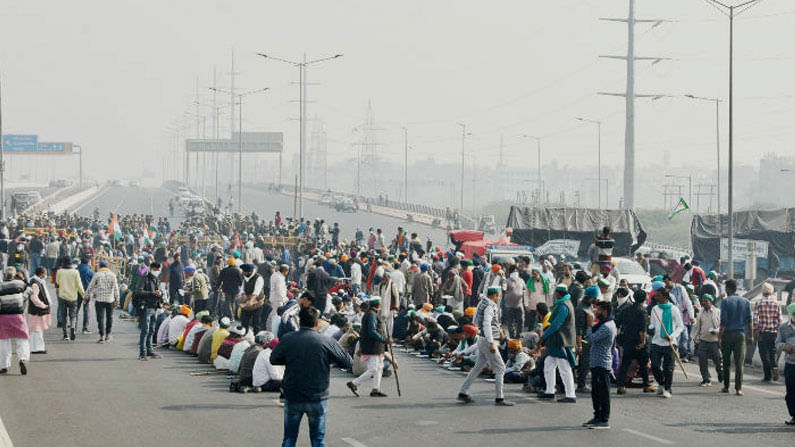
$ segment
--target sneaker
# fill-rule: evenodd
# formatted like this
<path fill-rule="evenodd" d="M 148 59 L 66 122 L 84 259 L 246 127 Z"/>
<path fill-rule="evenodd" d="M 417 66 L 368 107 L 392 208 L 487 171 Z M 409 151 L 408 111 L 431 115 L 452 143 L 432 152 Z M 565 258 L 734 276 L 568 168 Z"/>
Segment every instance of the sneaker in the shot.
<path fill-rule="evenodd" d="M 358 389 L 356 385 L 352 382 L 347 382 L 347 386 L 356 397 L 359 397 L 359 395 L 357 391 Z"/>
<path fill-rule="evenodd" d="M 560 403 L 576 403 L 576 398 L 566 397 L 558 399 L 557 398 L 557 402 Z"/>
<path fill-rule="evenodd" d="M 743 396 L 744 394 L 742 390 L 741 389 L 737 389 L 736 391 L 736 395 L 739 396 Z"/>
<path fill-rule="evenodd" d="M 97 342 L 99 344 L 104 344 L 105 342 L 104 338 L 102 337 L 101 336 Z"/>
<path fill-rule="evenodd" d="M 608 422 L 606 421 L 599 421 L 595 423 L 590 427 L 588 428 L 595 429 L 609 429 L 611 428 Z"/>
<path fill-rule="evenodd" d="M 617 389 L 617 393 L 618 395 L 622 395 L 626 394 L 626 387 L 620 386 Z"/>
<path fill-rule="evenodd" d="M 555 398 L 555 394 L 541 393 L 540 392 L 537 396 L 538 399 L 542 399 L 551 400 Z"/>
<path fill-rule="evenodd" d="M 505 401 L 505 400 L 501 398 L 499 399 L 495 399 L 495 406 L 503 406 L 510 407 L 515 405 L 515 403 L 510 401 Z"/>
<path fill-rule="evenodd" d="M 668 399 L 670 399 L 672 396 L 671 392 L 668 390 L 664 390 L 662 394 L 662 397 Z"/>
<path fill-rule="evenodd" d="M 142 361 L 146 361 L 149 359 L 145 356 L 139 356 L 139 360 Z"/>
<path fill-rule="evenodd" d="M 658 389 L 656 386 L 652 385 L 648 385 L 644 387 L 643 392 L 646 393 L 652 393 L 657 391 Z"/>
<path fill-rule="evenodd" d="M 105 342 L 109 342 L 108 343 L 114 338 L 111 335 L 106 335 L 105 338 Z"/>
<path fill-rule="evenodd" d="M 656 394 L 658 396 L 663 396 L 663 395 L 665 391 L 663 388 L 658 388 Z"/>
<path fill-rule="evenodd" d="M 86 328 L 83 328 L 81 332 L 81 334 L 85 335 L 92 334 L 92 332 Z"/>
<path fill-rule="evenodd" d="M 26 364 L 24 361 L 20 361 L 19 363 L 20 371 L 21 375 L 26 375 L 27 373 L 27 369 Z"/>
<path fill-rule="evenodd" d="M 795 426 L 795 417 L 794 417 L 790 420 L 785 422 L 786 425 Z M 2 372 L 1 370 L 0 372 Z"/>
<path fill-rule="evenodd" d="M 456 400 L 465 404 L 469 404 L 474 402 L 472 398 L 467 394 L 461 393 L 459 393 Z"/>
<path fill-rule="evenodd" d="M 599 421 L 595 418 L 592 418 L 592 419 L 582 424 L 582 427 L 589 428 L 591 428 L 594 424 L 598 422 Z"/>
<path fill-rule="evenodd" d="M 76 339 L 76 335 L 75 330 L 76 329 L 72 328 L 70 330 L 70 340 L 74 341 Z"/>
<path fill-rule="evenodd" d="M 706 379 L 702 381 L 699 386 L 702 387 L 708 387 L 712 386 L 711 380 L 707 379 Z"/>
<path fill-rule="evenodd" d="M 65 341 L 69 341 L 70 339 L 68 335 L 66 334 L 64 334 L 62 340 Z"/>
<path fill-rule="evenodd" d="M 387 395 L 379 390 L 372 390 L 370 394 L 370 397 L 387 397 Z"/>

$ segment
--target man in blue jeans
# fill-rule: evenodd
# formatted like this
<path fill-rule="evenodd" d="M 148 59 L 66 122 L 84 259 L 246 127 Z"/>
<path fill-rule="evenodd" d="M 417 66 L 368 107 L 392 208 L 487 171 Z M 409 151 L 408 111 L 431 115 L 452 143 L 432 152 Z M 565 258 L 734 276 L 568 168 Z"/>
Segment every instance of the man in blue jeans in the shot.
<path fill-rule="evenodd" d="M 341 368 L 348 369 L 352 367 L 352 359 L 334 339 L 323 336 L 314 329 L 321 313 L 313 306 L 300 309 L 299 315 L 300 329 L 283 336 L 271 354 L 270 360 L 273 365 L 286 365 L 282 385 L 285 397 L 283 447 L 292 447 L 296 445 L 301 419 L 305 413 L 309 422 L 310 438 L 312 447 L 325 447 L 324 441 L 329 381 L 329 369 L 332 362 Z"/>
<path fill-rule="evenodd" d="M 155 329 L 156 315 L 156 311 L 160 305 L 162 298 L 162 293 L 158 288 L 158 279 L 161 269 L 160 263 L 152 262 L 146 275 L 139 279 L 133 298 L 134 306 L 140 318 L 139 360 L 146 361 L 149 357 L 156 358 L 161 357 L 153 352 L 152 340 Z"/>

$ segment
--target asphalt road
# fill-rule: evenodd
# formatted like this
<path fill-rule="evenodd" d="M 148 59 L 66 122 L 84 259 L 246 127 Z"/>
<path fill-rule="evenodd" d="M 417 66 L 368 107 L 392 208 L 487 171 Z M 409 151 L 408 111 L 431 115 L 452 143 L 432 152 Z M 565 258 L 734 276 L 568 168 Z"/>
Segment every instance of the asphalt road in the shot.
<path fill-rule="evenodd" d="M 464 374 L 442 370 L 430 361 L 399 353 L 400 377 L 403 396 L 397 398 L 394 378 L 385 378 L 382 387 L 388 398 L 355 397 L 344 387 L 349 375 L 335 369 L 332 374 L 326 439 L 329 446 L 396 446 L 429 445 L 436 446 L 515 445 L 532 444 L 549 446 L 592 445 L 622 445 L 777 446 L 791 446 L 795 430 L 784 426 L 786 415 L 782 384 L 760 385 L 758 370 L 748 371 L 744 397 L 720 394 L 717 387 L 699 388 L 695 365 L 688 365 L 690 380 L 676 372 L 673 399 L 666 400 L 631 389 L 626 396 L 612 396 L 611 431 L 588 431 L 579 425 L 591 416 L 590 398 L 581 395 L 576 405 L 541 402 L 514 385 L 506 385 L 506 397 L 517 402 L 516 408 L 493 407 L 493 384 L 478 379 L 470 391 L 477 403 L 466 407 L 454 402 Z M 115 340 L 109 344 L 95 344 L 95 335 L 79 335 L 76 342 L 61 342 L 55 328 L 45 335 L 49 354 L 33 356 L 27 377 L 20 376 L 15 362 L 8 376 L 0 376 L 0 416 L 15 446 L 119 446 L 280 445 L 283 411 L 274 394 L 240 394 L 228 392 L 228 379 L 223 375 L 191 376 L 190 372 L 211 370 L 188 355 L 171 351 L 162 352 L 164 359 L 141 362 L 137 360 L 137 328 L 134 322 L 114 321 Z M 300 445 L 309 445 L 305 422 L 301 432 Z"/>
<path fill-rule="evenodd" d="M 95 195 L 89 199 L 70 208 L 68 212 L 86 216 L 93 216 L 94 211 L 97 207 L 103 220 L 108 217 L 110 213 L 127 214 L 150 214 L 156 216 L 168 216 L 168 201 L 175 195 L 171 192 L 162 188 L 133 187 L 116 185 L 111 185 L 103 188 Z"/>

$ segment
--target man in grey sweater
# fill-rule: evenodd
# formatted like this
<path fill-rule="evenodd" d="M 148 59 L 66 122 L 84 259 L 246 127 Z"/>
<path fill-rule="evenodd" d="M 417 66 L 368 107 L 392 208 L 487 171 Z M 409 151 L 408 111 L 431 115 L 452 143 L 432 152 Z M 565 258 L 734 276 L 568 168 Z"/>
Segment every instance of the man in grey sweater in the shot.
<path fill-rule="evenodd" d="M 785 398 L 789 414 L 792 418 L 785 423 L 790 426 L 795 425 L 795 303 L 792 303 L 787 306 L 789 320 L 780 326 L 777 337 L 776 342 L 777 349 L 786 353 L 785 362 L 785 371 L 784 371 L 786 390 L 786 396 Z"/>
<path fill-rule="evenodd" d="M 612 314 L 612 306 L 610 302 L 597 302 L 595 306 L 595 317 L 598 321 L 588 338 L 590 342 L 590 351 L 589 364 L 591 372 L 591 393 L 594 411 L 594 418 L 582 425 L 592 429 L 609 429 L 610 399 L 609 393 L 610 375 L 612 369 L 613 351 L 617 330 Z"/>

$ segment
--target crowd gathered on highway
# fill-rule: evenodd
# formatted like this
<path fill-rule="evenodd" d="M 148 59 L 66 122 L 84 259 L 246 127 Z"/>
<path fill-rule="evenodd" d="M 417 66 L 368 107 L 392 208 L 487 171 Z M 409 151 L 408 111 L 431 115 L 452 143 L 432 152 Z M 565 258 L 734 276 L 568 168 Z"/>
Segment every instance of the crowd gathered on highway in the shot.
<path fill-rule="evenodd" d="M 795 307 L 790 297 L 783 312 L 772 285 L 764 283 L 761 296 L 751 301 L 738 295 L 738 282 L 701 268 L 696 260 L 679 259 L 669 274 L 654 277 L 648 290 L 622 280 L 612 255 L 613 241 L 608 227 L 598 229 L 588 260 L 573 260 L 563 256 L 467 257 L 446 241 L 427 241 L 401 227 L 388 234 L 380 228 L 357 229 L 353 240 L 342 240 L 340 225 L 322 220 L 284 218 L 278 211 L 272 218 L 215 212 L 191 216 L 172 226 L 168 218 L 136 214 L 86 217 L 70 214 L 28 216 L 0 224 L 0 251 L 3 255 L 3 280 L 0 284 L 0 374 L 8 373 L 15 350 L 21 374 L 27 374 L 31 354 L 47 354 L 43 331 L 50 329 L 52 313 L 64 341 L 93 336 L 101 344 L 113 342 L 113 326 L 120 320 L 136 321 L 140 329 L 138 357 L 142 362 L 161 358 L 160 349 L 178 350 L 214 367 L 194 374 L 229 374 L 231 392 L 278 392 L 285 405 L 285 445 L 294 445 L 302 413 L 308 415 L 312 441 L 322 440 L 331 363 L 350 372 L 349 391 L 357 396 L 386 397 L 380 386 L 383 377 L 399 376 L 398 354 L 416 356 L 437 363 L 444 374 L 467 374 L 456 399 L 463 404 L 474 402 L 468 391 L 480 377 L 494 382 L 496 406 L 514 406 L 504 396 L 504 383 L 515 384 L 540 399 L 573 405 L 584 392 L 590 394 L 595 416 L 583 426 L 595 429 L 609 428 L 611 394 L 652 393 L 667 400 L 675 396 L 674 370 L 697 361 L 703 388 L 717 384 L 721 393 L 743 394 L 745 360 L 758 350 L 765 382 L 786 380 L 787 425 L 795 425 Z M 648 260 L 640 255 L 637 260 L 648 273 Z M 783 354 L 785 370 L 777 368 Z"/>

